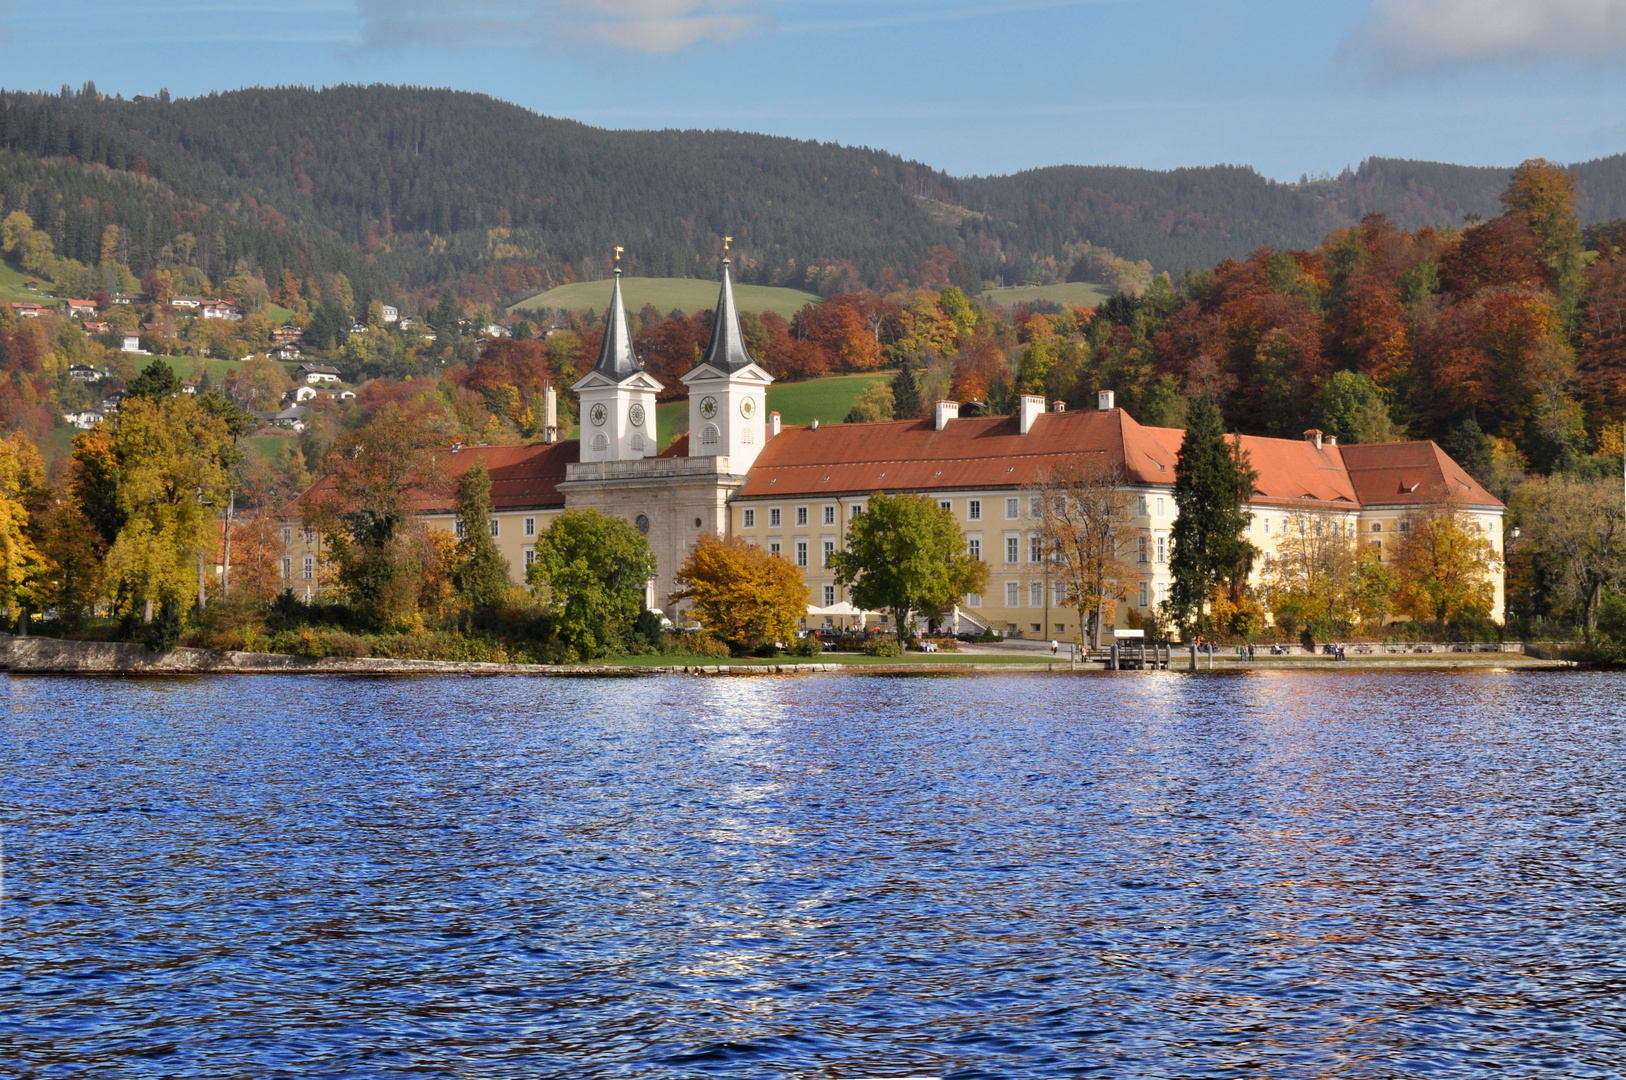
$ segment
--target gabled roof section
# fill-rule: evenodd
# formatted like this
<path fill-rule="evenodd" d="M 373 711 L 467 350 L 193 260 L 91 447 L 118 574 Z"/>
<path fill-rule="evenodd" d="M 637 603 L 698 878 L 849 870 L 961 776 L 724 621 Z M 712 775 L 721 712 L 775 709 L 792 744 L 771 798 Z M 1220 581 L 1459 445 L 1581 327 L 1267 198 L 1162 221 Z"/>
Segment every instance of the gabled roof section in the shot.
<path fill-rule="evenodd" d="M 620 383 L 644 371 L 633 349 L 620 284 L 621 271 L 618 265 L 614 272 L 614 282 L 610 306 L 605 315 L 605 331 L 598 360 L 592 370 Z"/>
<path fill-rule="evenodd" d="M 714 315 L 710 343 L 698 366 L 709 366 L 725 374 L 731 374 L 755 363 L 744 343 L 730 277 L 730 260 L 724 257 L 719 297 Z"/>
<path fill-rule="evenodd" d="M 1485 489 L 1432 441 L 1417 441 L 1404 443 L 1356 444 L 1341 448 L 1346 467 L 1362 505 L 1419 506 L 1438 504 L 1448 497 L 1468 507 L 1502 508 L 1504 504 Z"/>
<path fill-rule="evenodd" d="M 548 444 L 446 448 L 436 453 L 436 467 L 444 484 L 442 493 L 414 492 L 413 501 L 417 513 L 454 513 L 455 481 L 478 461 L 483 462 L 492 479 L 492 503 L 494 511 L 541 510 L 563 508 L 566 499 L 556 486 L 565 480 L 567 465 L 580 461 L 580 441 L 569 440 Z M 284 520 L 298 519 L 301 504 L 322 502 L 333 495 L 334 480 L 328 473 L 283 510 Z"/>

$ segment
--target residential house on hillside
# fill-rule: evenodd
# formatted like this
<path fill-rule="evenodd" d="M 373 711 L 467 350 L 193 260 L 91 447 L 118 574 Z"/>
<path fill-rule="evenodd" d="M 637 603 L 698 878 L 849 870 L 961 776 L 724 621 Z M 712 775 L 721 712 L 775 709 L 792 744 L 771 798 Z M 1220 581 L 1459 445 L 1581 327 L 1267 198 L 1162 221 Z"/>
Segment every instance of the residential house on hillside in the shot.
<path fill-rule="evenodd" d="M 128 353 L 137 353 L 142 351 L 140 347 L 140 335 L 136 333 L 127 331 L 122 336 L 121 350 Z"/>
<path fill-rule="evenodd" d="M 192 296 L 181 296 L 173 298 L 170 302 L 170 306 L 174 308 L 192 311 L 200 309 L 204 302 L 204 298 Z"/>
<path fill-rule="evenodd" d="M 271 339 L 274 344 L 289 344 L 298 342 L 302 338 L 304 331 L 303 327 L 288 325 L 272 328 Z"/>
<path fill-rule="evenodd" d="M 302 359 L 302 352 L 299 346 L 291 341 L 276 345 L 268 351 L 267 356 L 280 361 L 296 361 Z"/>
<path fill-rule="evenodd" d="M 96 320 L 87 320 L 82 325 L 83 332 L 90 335 L 105 335 L 111 333 L 111 329 L 110 324 L 104 321 Z"/>
<path fill-rule="evenodd" d="M 69 368 L 70 378 L 82 383 L 93 383 L 101 381 L 107 374 L 105 369 L 99 370 L 93 366 L 81 364 L 72 364 Z"/>
<path fill-rule="evenodd" d="M 310 384 L 340 381 L 340 373 L 337 368 L 328 365 L 309 363 L 303 363 L 297 369 L 297 377 Z"/>
<path fill-rule="evenodd" d="M 86 318 L 95 315 L 97 308 L 93 300 L 68 299 L 64 301 L 70 317 Z"/>
<path fill-rule="evenodd" d="M 274 425 L 289 428 L 297 432 L 302 432 L 311 413 L 309 409 L 301 405 L 294 405 L 273 415 L 271 421 Z"/>
<path fill-rule="evenodd" d="M 114 292 L 110 298 L 110 303 L 117 305 L 123 305 L 127 306 L 146 302 L 147 298 L 144 294 L 137 294 L 125 292 Z"/>
<path fill-rule="evenodd" d="M 17 318 L 38 318 L 42 311 L 42 306 L 36 303 L 28 302 L 12 302 L 11 306 Z"/>
<path fill-rule="evenodd" d="M 200 305 L 199 310 L 203 318 L 233 321 L 242 321 L 244 312 L 237 305 L 221 300 L 207 300 Z"/>
<path fill-rule="evenodd" d="M 395 306 L 389 305 L 382 305 L 382 317 L 384 322 L 391 325 L 399 320 L 399 311 Z"/>
<path fill-rule="evenodd" d="M 73 427 L 83 430 L 88 430 L 104 419 L 103 413 L 92 410 L 84 410 L 86 411 L 63 413 L 64 421 Z"/>

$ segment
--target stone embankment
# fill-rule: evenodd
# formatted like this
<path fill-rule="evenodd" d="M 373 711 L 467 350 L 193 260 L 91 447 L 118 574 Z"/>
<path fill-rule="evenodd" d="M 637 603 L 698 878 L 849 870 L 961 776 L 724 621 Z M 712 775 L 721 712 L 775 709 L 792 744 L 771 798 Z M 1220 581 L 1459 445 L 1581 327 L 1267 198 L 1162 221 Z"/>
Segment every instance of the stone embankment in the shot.
<path fill-rule="evenodd" d="M 1100 671 L 1104 664 L 1080 661 L 1075 667 L 1063 657 L 1022 663 L 939 662 L 904 661 L 886 664 L 817 663 L 681 665 L 542 665 L 377 658 L 312 658 L 283 654 L 218 651 L 183 647 L 159 654 L 139 644 L 71 641 L 0 634 L 0 670 L 21 673 L 152 675 L 195 674 L 433 674 L 587 676 L 605 677 L 680 674 L 719 676 L 827 674 L 949 674 Z M 1330 657 L 1268 658 L 1262 654 L 1252 663 L 1223 652 L 1199 658 L 1199 669 L 1352 669 L 1566 667 L 1575 665 L 1535 648 L 1478 655 L 1447 652 L 1451 646 L 1439 646 L 1441 655 L 1382 656 L 1338 661 Z M 1189 665 L 1188 653 L 1176 651 L 1170 668 L 1180 671 Z"/>

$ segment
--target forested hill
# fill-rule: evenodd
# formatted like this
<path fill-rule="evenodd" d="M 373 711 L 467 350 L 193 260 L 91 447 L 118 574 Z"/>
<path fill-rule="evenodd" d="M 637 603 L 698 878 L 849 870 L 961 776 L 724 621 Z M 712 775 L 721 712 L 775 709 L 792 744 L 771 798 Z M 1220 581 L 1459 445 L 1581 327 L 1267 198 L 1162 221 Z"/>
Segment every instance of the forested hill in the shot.
<path fill-rule="evenodd" d="M 465 296 L 505 302 L 567 280 L 603 276 L 608 250 L 623 244 L 631 272 L 654 276 L 711 276 L 724 234 L 735 236 L 736 270 L 744 280 L 833 291 L 864 284 L 1055 280 L 1067 276 L 1090 245 L 1176 273 L 1265 246 L 1312 247 L 1330 230 L 1381 210 L 1402 228 L 1462 223 L 1467 212 L 1493 217 L 1508 171 L 1376 158 L 1338 177 L 1279 184 L 1235 165 L 1168 171 L 1062 166 L 1001 177 L 958 178 L 881 151 L 759 135 L 712 131 L 611 131 L 548 117 L 481 95 L 443 90 L 373 87 L 251 89 L 191 99 L 116 100 L 86 91 L 56 95 L 5 94 L 0 114 L 0 194 L 5 212 L 21 209 L 54 238 L 59 253 L 93 264 L 105 224 L 122 225 L 124 262 L 138 274 L 175 255 L 174 236 L 189 234 L 184 255 L 217 280 L 245 259 L 275 281 L 286 267 L 298 275 L 343 269 L 367 295 L 429 294 L 449 284 Z M 1626 160 L 1619 156 L 1575 166 L 1584 224 L 1626 215 Z"/>

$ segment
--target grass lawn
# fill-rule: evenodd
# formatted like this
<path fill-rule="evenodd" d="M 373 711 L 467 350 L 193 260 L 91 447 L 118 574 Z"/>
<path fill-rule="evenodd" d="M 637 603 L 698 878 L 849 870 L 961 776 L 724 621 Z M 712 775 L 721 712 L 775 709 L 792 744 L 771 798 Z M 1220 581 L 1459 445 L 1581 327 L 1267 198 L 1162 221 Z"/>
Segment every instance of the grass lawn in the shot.
<path fill-rule="evenodd" d="M 39 303 L 43 306 L 54 306 L 55 302 L 48 295 L 54 288 L 53 283 L 39 275 L 27 273 L 16 269 L 0 260 L 0 301 L 18 301 Z M 23 289 L 23 283 L 29 280 L 34 280 L 40 285 L 37 292 Z"/>
<path fill-rule="evenodd" d="M 623 297 L 629 311 L 635 313 L 646 304 L 652 304 L 664 315 L 675 308 L 688 313 L 712 309 L 716 303 L 719 286 L 716 281 L 703 279 L 628 277 L 622 277 Z M 541 308 L 604 312 L 609 302 L 611 284 L 608 280 L 560 286 L 512 305 L 509 312 Z M 792 289 L 744 284 L 735 284 L 735 298 L 740 310 L 750 312 L 774 311 L 788 319 L 806 303 L 818 301 L 814 294 Z"/>
<path fill-rule="evenodd" d="M 240 444 L 245 453 L 259 459 L 272 460 L 280 453 L 284 445 L 291 443 L 298 446 L 298 435 L 290 430 L 280 428 L 288 433 L 284 434 L 265 434 L 246 436 L 240 440 Z"/>
<path fill-rule="evenodd" d="M 817 418 L 822 423 L 841 423 L 868 385 L 877 381 L 890 382 L 893 372 L 882 373 L 836 376 L 796 383 L 776 383 L 768 388 L 766 402 L 768 411 L 780 411 L 782 423 L 788 426 L 806 424 Z M 688 430 L 688 401 L 681 400 L 659 404 L 657 411 L 658 437 L 663 448 Z"/>
<path fill-rule="evenodd" d="M 77 429 L 65 427 L 57 427 L 50 430 L 38 446 L 42 460 L 48 470 L 57 462 L 64 460 L 72 454 L 72 438 L 77 433 Z"/>
<path fill-rule="evenodd" d="M 1003 288 L 987 290 L 981 294 L 982 300 L 1012 308 L 1020 303 L 1040 300 L 1049 300 L 1068 306 L 1097 306 L 1107 298 L 1107 294 L 1097 285 L 1085 283 L 1059 283 L 1054 285 Z"/>

